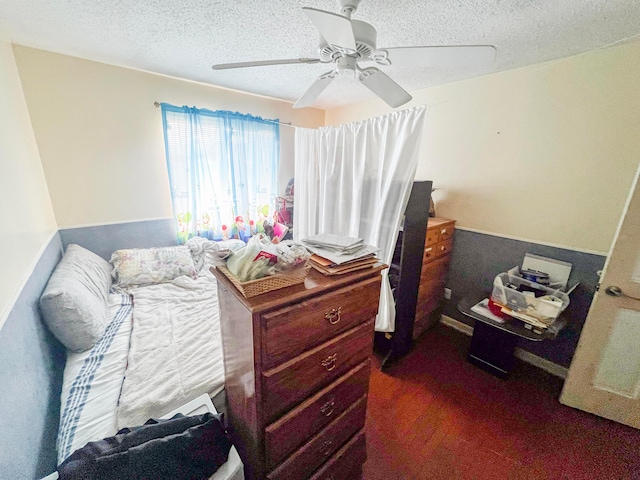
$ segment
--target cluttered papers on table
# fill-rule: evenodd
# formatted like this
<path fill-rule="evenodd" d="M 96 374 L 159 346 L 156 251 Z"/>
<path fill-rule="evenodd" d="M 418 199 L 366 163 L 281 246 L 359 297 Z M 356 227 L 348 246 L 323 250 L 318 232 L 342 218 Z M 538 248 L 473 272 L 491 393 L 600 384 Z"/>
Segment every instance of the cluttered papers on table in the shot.
<path fill-rule="evenodd" d="M 496 315 L 489 310 L 488 305 L 489 299 L 485 298 L 477 304 L 471 307 L 471 311 L 495 321 L 500 323 L 504 323 L 505 321 L 504 319 Z"/>

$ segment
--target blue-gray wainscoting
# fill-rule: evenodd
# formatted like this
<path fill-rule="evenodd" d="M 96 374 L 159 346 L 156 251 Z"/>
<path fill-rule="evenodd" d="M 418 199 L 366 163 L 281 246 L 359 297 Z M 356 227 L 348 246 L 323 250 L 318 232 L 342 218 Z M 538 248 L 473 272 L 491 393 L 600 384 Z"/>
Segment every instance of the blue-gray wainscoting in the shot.
<path fill-rule="evenodd" d="M 479 288 L 490 292 L 495 275 L 521 263 L 526 252 L 570 262 L 573 266 L 570 284 L 581 283 L 571 296 L 571 303 L 567 310 L 572 320 L 555 341 L 531 342 L 522 341 L 521 348 L 565 367 L 569 366 L 598 281 L 597 271 L 603 268 L 606 256 L 586 253 L 459 229 L 455 233 L 452 259 L 447 284 L 453 291 L 451 300 L 445 302 L 443 314 L 470 325 L 474 322 L 458 312 L 456 306 L 465 293 Z M 144 248 L 175 245 L 176 241 L 173 218 L 65 229 L 59 231 L 64 249 L 70 243 L 79 244 L 108 260 L 113 251 L 123 248 Z"/>
<path fill-rule="evenodd" d="M 466 293 L 481 289 L 490 293 L 496 275 L 515 266 L 521 266 L 525 253 L 530 253 L 571 263 L 573 266 L 569 284 L 581 283 L 570 296 L 570 304 L 567 311 L 571 320 L 554 341 L 531 342 L 523 339 L 518 347 L 559 365 L 569 367 L 599 279 L 597 271 L 602 269 L 606 260 L 605 256 L 581 252 L 486 234 L 457 229 L 455 233 L 451 264 L 446 285 L 452 289 L 452 299 L 445 302 L 443 314 L 472 326 L 474 321 L 458 312 L 456 306 Z"/>
<path fill-rule="evenodd" d="M 65 359 L 65 349 L 51 334 L 41 319 L 38 305 L 40 297 L 51 274 L 62 257 L 62 253 L 68 244 L 77 243 L 108 260 L 113 251 L 123 248 L 143 248 L 176 245 L 176 237 L 172 218 L 128 223 L 66 229 L 60 230 L 47 245 L 32 274 L 22 290 L 5 323 L 0 330 L 0 436 L 0 479 L 38 479 L 56 470 L 57 456 L 55 445 L 59 420 L 60 396 Z"/>
<path fill-rule="evenodd" d="M 99 255 L 108 261 L 115 250 L 129 248 L 146 248 L 176 245 L 177 240 L 173 218 L 164 219 L 152 220 L 85 227 L 67 228 L 59 231 L 64 249 L 70 244 L 77 244 Z"/>
<path fill-rule="evenodd" d="M 54 338 L 41 320 L 38 305 L 40 297 L 52 272 L 62 256 L 61 238 L 56 234 L 47 246 L 17 300 L 0 332 L 0 479 L 19 479 L 40 478 L 54 471 L 56 464 L 55 440 L 57 435 L 63 372 L 65 360 L 65 348 Z"/>

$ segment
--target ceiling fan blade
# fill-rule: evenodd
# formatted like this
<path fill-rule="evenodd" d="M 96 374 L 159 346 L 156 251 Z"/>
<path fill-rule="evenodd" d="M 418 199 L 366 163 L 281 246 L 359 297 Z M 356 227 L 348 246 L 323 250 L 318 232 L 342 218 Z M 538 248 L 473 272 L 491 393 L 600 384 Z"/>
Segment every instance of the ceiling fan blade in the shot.
<path fill-rule="evenodd" d="M 491 66 L 495 60 L 496 50 L 494 46 L 488 45 L 476 45 L 474 46 L 429 46 L 386 48 L 378 50 L 372 54 L 372 59 L 380 64 L 385 65 L 420 67 L 461 68 L 467 67 L 472 68 Z"/>
<path fill-rule="evenodd" d="M 333 13 L 307 7 L 303 7 L 303 11 L 308 17 L 318 30 L 326 42 L 348 54 L 352 54 L 356 53 L 357 49 L 351 21 L 346 17 Z"/>
<path fill-rule="evenodd" d="M 398 107 L 408 102 L 412 99 L 411 95 L 407 92 L 388 76 L 375 67 L 371 67 L 361 70 L 358 76 L 358 80 L 362 83 L 374 93 L 392 107 Z"/>
<path fill-rule="evenodd" d="M 268 60 L 260 61 L 238 62 L 233 63 L 217 64 L 212 66 L 213 70 L 219 70 L 250 67 L 259 66 L 264 66 L 288 64 L 297 64 L 301 63 L 308 64 L 320 63 L 322 59 L 312 58 L 298 58 L 296 59 Z"/>
<path fill-rule="evenodd" d="M 296 102 L 293 106 L 293 108 L 303 108 L 312 105 L 316 99 L 327 87 L 334 79 L 337 75 L 335 71 L 330 71 L 318 77 L 318 78 L 311 86 Z"/>

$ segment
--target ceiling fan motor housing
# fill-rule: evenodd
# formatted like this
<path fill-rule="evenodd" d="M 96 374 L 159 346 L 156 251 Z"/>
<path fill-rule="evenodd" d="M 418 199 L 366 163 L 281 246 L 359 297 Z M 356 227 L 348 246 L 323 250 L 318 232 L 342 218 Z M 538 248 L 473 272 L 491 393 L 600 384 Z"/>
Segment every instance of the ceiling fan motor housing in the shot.
<path fill-rule="evenodd" d="M 357 53 L 352 55 L 358 58 L 369 58 L 376 49 L 377 34 L 375 28 L 370 24 L 366 22 L 357 20 L 351 20 L 354 36 L 355 37 Z M 322 37 L 320 40 L 319 53 L 320 58 L 326 62 L 330 62 L 339 57 L 344 56 L 343 52 L 335 46 L 328 44 Z"/>

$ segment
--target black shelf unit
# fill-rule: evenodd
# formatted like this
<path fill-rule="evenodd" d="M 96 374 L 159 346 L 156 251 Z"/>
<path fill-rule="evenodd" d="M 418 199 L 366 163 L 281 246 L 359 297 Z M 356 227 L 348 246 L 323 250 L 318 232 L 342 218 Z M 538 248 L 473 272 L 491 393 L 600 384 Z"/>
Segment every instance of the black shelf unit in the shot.
<path fill-rule="evenodd" d="M 409 200 L 405 212 L 402 228 L 398 235 L 393 258 L 389 270 L 389 281 L 393 290 L 396 307 L 395 331 L 391 334 L 376 332 L 375 341 L 375 349 L 384 355 L 383 366 L 390 364 L 406 355 L 410 350 L 413 343 L 412 339 L 418 292 L 422 266 L 422 261 L 429 214 L 429 209 L 432 187 L 432 181 L 420 181 L 413 184 Z"/>

